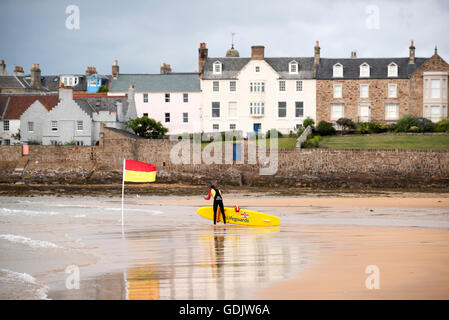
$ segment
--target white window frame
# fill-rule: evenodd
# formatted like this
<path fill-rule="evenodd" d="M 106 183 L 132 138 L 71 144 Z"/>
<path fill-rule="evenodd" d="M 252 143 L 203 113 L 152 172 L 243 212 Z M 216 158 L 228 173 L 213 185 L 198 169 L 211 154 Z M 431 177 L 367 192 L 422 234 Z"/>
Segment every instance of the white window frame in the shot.
<path fill-rule="evenodd" d="M 188 112 L 183 112 L 183 123 L 188 123 Z"/>
<path fill-rule="evenodd" d="M 55 132 L 58 131 L 58 121 L 52 120 L 51 121 L 51 129 L 52 133 L 54 130 Z"/>
<path fill-rule="evenodd" d="M 83 121 L 81 120 L 77 120 L 77 131 L 81 131 L 85 130 L 82 128 L 84 128 Z"/>
<path fill-rule="evenodd" d="M 189 101 L 189 97 L 188 93 L 183 93 L 183 103 L 188 103 Z"/>
<path fill-rule="evenodd" d="M 230 80 L 229 87 L 229 91 L 232 92 L 236 92 L 237 82 L 233 80 L 231 82 Z"/>
<path fill-rule="evenodd" d="M 143 93 L 143 103 L 148 103 L 148 95 L 149 97 L 148 93 Z"/>
<path fill-rule="evenodd" d="M 166 123 L 170 123 L 171 117 L 169 112 L 166 112 L 164 115 L 165 124 Z"/>
<path fill-rule="evenodd" d="M 170 103 L 171 97 L 170 93 L 165 93 L 165 103 Z"/>
<path fill-rule="evenodd" d="M 442 83 L 441 79 L 430 79 L 430 98 L 433 99 L 441 99 L 442 95 Z M 436 89 L 437 89 L 439 94 L 436 96 L 433 95 L 433 90 Z M 438 83 L 438 88 L 433 88 L 433 83 Z"/>
<path fill-rule="evenodd" d="M 264 116 L 265 114 L 265 105 L 263 101 L 259 101 L 255 102 L 250 102 L 250 114 L 253 116 Z"/>
<path fill-rule="evenodd" d="M 213 74 L 221 74 L 222 72 L 222 63 L 219 61 L 217 61 L 213 63 Z"/>
<path fill-rule="evenodd" d="M 303 118 L 304 116 L 304 101 L 295 101 L 295 118 Z M 297 115 L 298 108 L 298 104 L 301 103 L 302 103 L 302 115 L 297 116 L 299 115 Z"/>
<path fill-rule="evenodd" d="M 221 106 L 219 101 L 213 101 L 211 104 L 211 117 L 214 118 L 220 118 L 221 114 L 220 110 Z M 218 110 L 218 115 L 214 115 L 214 110 Z M 214 105 L 215 103 L 215 107 L 214 109 Z M 218 109 L 217 107 L 218 104 Z"/>
<path fill-rule="evenodd" d="M 398 77 L 398 65 L 395 63 L 393 62 L 389 64 L 387 68 L 388 76 L 389 77 Z"/>
<path fill-rule="evenodd" d="M 280 80 L 279 83 L 279 91 L 282 92 L 286 92 L 286 81 L 284 80 Z"/>
<path fill-rule="evenodd" d="M 3 131 L 8 132 L 10 129 L 10 124 L 9 120 L 3 120 Z"/>
<path fill-rule="evenodd" d="M 368 99 L 369 97 L 369 84 L 360 84 L 360 98 L 363 99 Z M 367 95 L 365 96 L 363 95 L 363 91 L 362 89 L 363 87 L 367 87 Z"/>
<path fill-rule="evenodd" d="M 334 84 L 333 87 L 333 98 L 336 99 L 341 99 L 343 97 L 342 93 L 342 89 L 343 85 L 341 84 Z M 335 90 L 338 88 L 339 88 L 339 90 Z"/>
<path fill-rule="evenodd" d="M 302 92 L 303 90 L 303 81 L 301 80 L 297 80 L 296 83 L 296 91 L 298 92 Z"/>
<path fill-rule="evenodd" d="M 289 64 L 289 73 L 292 74 L 298 74 L 299 72 L 299 65 L 297 61 L 291 61 Z"/>
<path fill-rule="evenodd" d="M 219 81 L 213 81 L 212 84 L 212 91 L 215 92 L 219 92 L 219 89 L 220 85 Z"/>
<path fill-rule="evenodd" d="M 229 129 L 232 130 L 236 130 L 236 124 L 232 123 L 229 125 Z"/>
<path fill-rule="evenodd" d="M 260 66 L 255 66 L 255 72 L 259 73 L 260 71 Z"/>
<path fill-rule="evenodd" d="M 397 103 L 385 103 L 385 120 L 390 121 L 395 121 L 399 119 L 399 104 Z M 395 107 L 395 111 L 393 116 L 391 116 L 391 114 L 389 111 L 389 107 L 391 107 L 393 106 Z"/>
<path fill-rule="evenodd" d="M 344 73 L 344 69 L 342 64 L 341 63 L 337 63 L 333 65 L 333 77 L 336 78 L 343 78 Z"/>
<path fill-rule="evenodd" d="M 331 106 L 331 121 L 335 121 L 339 119 L 344 117 L 344 111 L 345 107 L 344 103 L 332 103 Z M 338 116 L 335 116 L 335 113 L 334 108 L 338 106 L 339 107 L 341 107 L 341 115 L 340 112 Z"/>
<path fill-rule="evenodd" d="M 250 92 L 265 92 L 265 82 L 263 81 L 253 81 L 255 82 L 250 82 Z"/>
<path fill-rule="evenodd" d="M 361 64 L 359 68 L 360 74 L 360 78 L 369 78 L 370 76 L 370 67 L 366 62 L 362 64 Z"/>
<path fill-rule="evenodd" d="M 219 130 L 219 124 L 212 124 L 212 129 L 214 132 L 218 132 Z"/>
<path fill-rule="evenodd" d="M 396 98 L 398 97 L 397 90 L 397 84 L 395 84 L 389 83 L 388 86 L 388 98 Z M 394 87 L 394 94 L 390 94 L 392 93 L 391 90 L 392 87 Z"/>
<path fill-rule="evenodd" d="M 285 101 L 278 101 L 277 116 L 277 118 L 282 119 L 288 118 L 287 117 L 287 102 Z M 280 103 L 284 103 L 285 105 L 285 116 L 280 116 L 280 114 L 281 108 Z"/>
<path fill-rule="evenodd" d="M 238 117 L 237 110 L 237 102 L 235 101 L 229 101 L 228 104 L 228 116 L 231 118 L 236 118 Z"/>
<path fill-rule="evenodd" d="M 34 132 L 34 123 L 33 121 L 29 121 L 28 120 L 27 125 L 28 132 Z"/>

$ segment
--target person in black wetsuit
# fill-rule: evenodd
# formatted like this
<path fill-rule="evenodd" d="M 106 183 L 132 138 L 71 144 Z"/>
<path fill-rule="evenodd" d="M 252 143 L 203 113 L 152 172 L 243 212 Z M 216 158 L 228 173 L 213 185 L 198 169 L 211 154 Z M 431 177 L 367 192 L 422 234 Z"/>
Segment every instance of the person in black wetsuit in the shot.
<path fill-rule="evenodd" d="M 205 197 L 205 200 L 209 200 L 213 195 L 214 199 L 213 203 L 214 221 L 214 225 L 216 225 L 217 217 L 217 210 L 219 206 L 223 219 L 224 224 L 226 224 L 226 217 L 225 215 L 223 201 L 221 191 L 212 184 L 210 184 L 210 187 L 209 192 L 207 197 Z"/>

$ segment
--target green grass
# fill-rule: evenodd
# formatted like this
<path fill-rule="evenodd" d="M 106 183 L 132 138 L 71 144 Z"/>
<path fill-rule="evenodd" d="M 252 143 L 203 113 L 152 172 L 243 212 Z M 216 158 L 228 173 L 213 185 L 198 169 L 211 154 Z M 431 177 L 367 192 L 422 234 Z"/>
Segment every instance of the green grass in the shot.
<path fill-rule="evenodd" d="M 323 146 L 334 149 L 398 149 L 421 150 L 449 150 L 449 135 L 356 135 L 352 136 L 338 136 L 324 137 L 320 145 Z"/>

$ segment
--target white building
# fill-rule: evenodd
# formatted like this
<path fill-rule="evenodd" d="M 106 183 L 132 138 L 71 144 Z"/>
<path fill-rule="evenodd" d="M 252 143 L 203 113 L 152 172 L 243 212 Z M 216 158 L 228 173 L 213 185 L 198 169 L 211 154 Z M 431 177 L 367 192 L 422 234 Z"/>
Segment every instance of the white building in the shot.
<path fill-rule="evenodd" d="M 316 81 L 314 77 L 314 58 L 289 57 L 277 58 L 265 58 L 263 46 L 253 46 L 251 58 L 240 58 L 238 52 L 233 49 L 229 50 L 226 57 L 213 58 L 208 56 L 208 50 L 203 42 L 199 49 L 199 69 L 201 73 L 201 88 L 203 95 L 202 128 L 204 132 L 238 130 L 246 134 L 254 132 L 265 132 L 274 128 L 285 134 L 292 132 L 302 125 L 303 120 L 308 117 L 316 119 Z"/>
<path fill-rule="evenodd" d="M 125 93 L 132 84 L 135 89 L 135 101 L 137 113 L 137 117 L 147 116 L 161 122 L 163 126 L 169 129 L 168 134 L 176 134 L 201 132 L 201 99 L 200 82 L 198 73 L 169 73 L 165 74 L 120 74 L 113 80 L 108 93 L 109 97 Z"/>
<path fill-rule="evenodd" d="M 128 113 L 135 113 L 135 105 L 132 101 L 133 95 L 133 91 L 131 87 L 130 94 L 131 98 L 127 99 L 125 95 L 118 97 L 109 97 L 98 94 L 93 95 L 85 94 L 74 97 L 72 88 L 62 86 L 59 90 L 59 95 L 54 95 L 46 100 L 42 99 L 35 99 L 23 112 L 20 117 L 20 122 L 21 142 L 28 143 L 32 141 L 46 145 L 54 144 L 59 145 L 74 143 L 77 145 L 95 145 L 99 140 L 100 123 L 104 123 L 108 127 L 123 129 L 125 121 L 129 119 Z"/>

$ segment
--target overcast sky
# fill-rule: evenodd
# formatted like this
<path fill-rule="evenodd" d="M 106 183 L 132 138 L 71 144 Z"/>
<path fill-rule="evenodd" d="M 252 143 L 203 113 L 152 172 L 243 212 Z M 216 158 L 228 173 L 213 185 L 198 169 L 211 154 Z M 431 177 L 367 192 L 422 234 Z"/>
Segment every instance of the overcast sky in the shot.
<path fill-rule="evenodd" d="M 84 73 L 87 66 L 95 66 L 99 73 L 110 74 L 113 60 L 118 59 L 121 73 L 158 73 L 162 62 L 170 63 L 174 72 L 190 72 L 198 69 L 198 49 L 200 42 L 206 42 L 209 49 L 209 56 L 224 56 L 231 45 L 231 33 L 236 33 L 234 41 L 241 57 L 250 56 L 251 45 L 264 45 L 266 57 L 295 56 L 313 56 L 313 48 L 316 40 L 320 41 L 321 57 L 349 57 L 351 51 L 357 51 L 358 57 L 391 57 L 408 56 L 409 41 L 414 39 L 417 57 L 428 57 L 432 55 L 436 44 L 441 56 L 449 63 L 449 0 L 346 1 L 318 0 L 307 1 L 293 0 L 228 0 L 224 1 L 204 0 L 160 0 L 95 1 L 91 0 L 0 0 L 0 58 L 6 61 L 8 73 L 12 73 L 15 65 L 23 66 L 27 74 L 33 63 L 39 63 L 43 74 Z M 75 4 L 79 9 L 79 29 L 67 29 L 66 19 L 73 24 L 73 14 L 66 14 L 66 7 Z"/>

